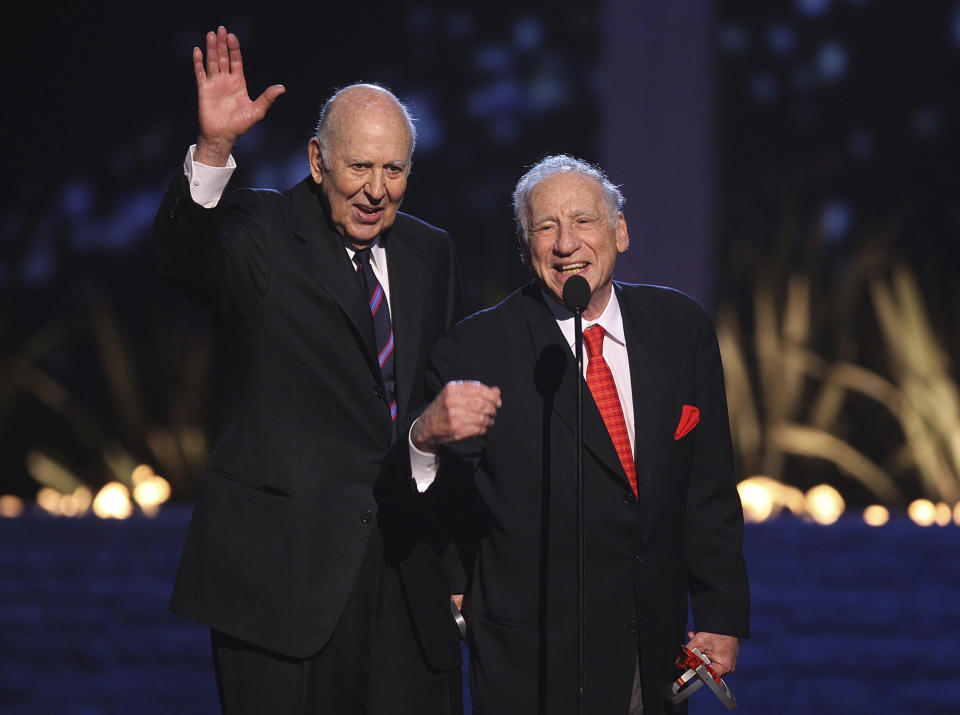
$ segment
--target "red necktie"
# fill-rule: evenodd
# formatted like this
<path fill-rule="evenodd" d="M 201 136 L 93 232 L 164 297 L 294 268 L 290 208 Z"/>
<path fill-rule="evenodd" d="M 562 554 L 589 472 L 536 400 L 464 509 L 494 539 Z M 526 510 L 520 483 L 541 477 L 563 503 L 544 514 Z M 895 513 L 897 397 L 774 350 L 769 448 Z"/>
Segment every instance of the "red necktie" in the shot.
<path fill-rule="evenodd" d="M 635 496 L 638 496 L 636 472 L 628 433 L 618 393 L 611 370 L 603 357 L 603 341 L 606 333 L 601 325 L 594 325 L 583 332 L 584 344 L 589 359 L 586 374 L 587 384 L 602 417 L 633 491 Z"/>

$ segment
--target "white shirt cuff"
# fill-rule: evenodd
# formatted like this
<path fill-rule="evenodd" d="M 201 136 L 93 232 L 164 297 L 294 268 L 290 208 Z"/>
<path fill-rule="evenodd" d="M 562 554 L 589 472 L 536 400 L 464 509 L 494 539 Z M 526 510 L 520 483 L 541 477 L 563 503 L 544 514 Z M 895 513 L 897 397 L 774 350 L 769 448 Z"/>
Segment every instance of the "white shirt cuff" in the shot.
<path fill-rule="evenodd" d="M 226 167 L 214 167 L 193 161 L 193 156 L 196 146 L 195 144 L 189 147 L 184 163 L 184 173 L 188 181 L 192 200 L 205 208 L 212 208 L 217 205 L 237 165 L 232 155 L 229 155 Z"/>
<path fill-rule="evenodd" d="M 418 449 L 412 442 L 412 430 L 416 422 L 415 420 L 408 434 L 408 444 L 410 456 L 411 472 L 417 488 L 418 492 L 422 493 L 426 491 L 436 478 L 438 467 L 437 455 L 424 452 Z"/>

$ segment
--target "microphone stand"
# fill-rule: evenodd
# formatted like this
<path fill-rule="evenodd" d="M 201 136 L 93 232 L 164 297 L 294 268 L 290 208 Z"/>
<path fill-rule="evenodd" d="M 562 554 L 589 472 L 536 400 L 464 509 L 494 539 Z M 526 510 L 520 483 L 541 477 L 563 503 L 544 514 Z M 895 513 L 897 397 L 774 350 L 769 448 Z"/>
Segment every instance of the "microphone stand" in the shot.
<path fill-rule="evenodd" d="M 576 306 L 574 310 L 575 344 L 575 354 L 577 367 L 576 414 L 576 442 L 575 447 L 577 510 L 576 518 L 577 524 L 578 558 L 577 608 L 578 624 L 577 638 L 578 648 L 578 715 L 584 715 L 584 600 L 585 566 L 584 507 L 583 471 L 583 364 L 582 307 Z"/>
<path fill-rule="evenodd" d="M 584 605 L 585 569 L 584 502 L 583 473 L 583 351 L 582 314 L 590 302 L 591 292 L 588 281 L 580 275 L 573 275 L 565 281 L 563 289 L 563 301 L 574 317 L 575 345 L 575 354 L 577 366 L 576 393 L 576 442 L 575 446 L 577 509 L 576 515 L 578 550 L 577 605 L 578 683 L 578 714 L 584 715 L 584 689 L 585 677 L 584 654 L 584 631 L 585 609 Z"/>

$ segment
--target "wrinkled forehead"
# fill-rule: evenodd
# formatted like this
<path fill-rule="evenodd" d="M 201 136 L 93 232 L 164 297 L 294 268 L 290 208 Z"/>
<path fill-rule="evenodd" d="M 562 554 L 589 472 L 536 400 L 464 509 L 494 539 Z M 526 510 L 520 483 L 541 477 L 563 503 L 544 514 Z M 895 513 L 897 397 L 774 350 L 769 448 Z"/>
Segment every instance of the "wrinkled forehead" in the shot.
<path fill-rule="evenodd" d="M 594 178 L 576 171 L 566 171 L 552 174 L 540 180 L 530 192 L 528 204 L 532 219 L 536 221 L 543 218 L 587 214 L 607 214 L 600 183 Z"/>
<path fill-rule="evenodd" d="M 411 152 L 412 138 L 406 119 L 400 109 L 394 103 L 378 99 L 348 102 L 334 107 L 335 114 L 331 118 L 330 150 L 340 153 L 352 153 L 387 152 L 392 160 L 408 160 Z"/>

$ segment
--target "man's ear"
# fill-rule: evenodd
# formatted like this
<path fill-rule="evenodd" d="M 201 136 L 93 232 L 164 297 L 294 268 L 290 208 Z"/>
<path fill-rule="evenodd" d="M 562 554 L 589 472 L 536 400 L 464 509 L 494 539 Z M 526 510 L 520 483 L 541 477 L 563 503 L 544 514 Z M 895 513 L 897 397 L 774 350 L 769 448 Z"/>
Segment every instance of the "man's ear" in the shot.
<path fill-rule="evenodd" d="M 322 155 L 321 148 L 319 141 L 315 136 L 309 140 L 308 145 L 309 169 L 314 182 L 318 185 L 322 183 L 323 173 Z"/>
<path fill-rule="evenodd" d="M 622 253 L 626 251 L 629 246 L 629 238 L 626 221 L 624 215 L 620 212 L 617 217 L 616 228 L 616 244 L 618 252 Z"/>

